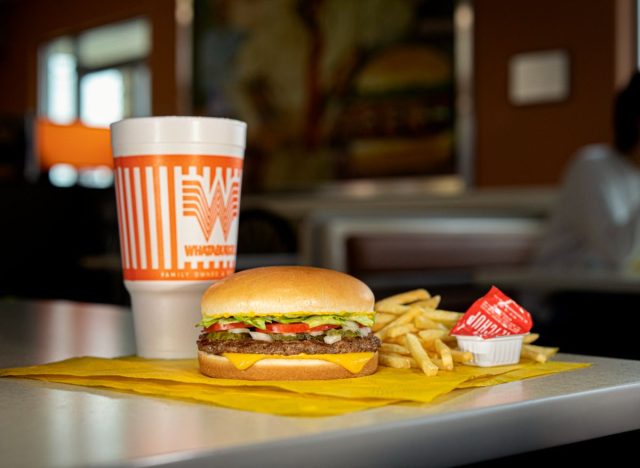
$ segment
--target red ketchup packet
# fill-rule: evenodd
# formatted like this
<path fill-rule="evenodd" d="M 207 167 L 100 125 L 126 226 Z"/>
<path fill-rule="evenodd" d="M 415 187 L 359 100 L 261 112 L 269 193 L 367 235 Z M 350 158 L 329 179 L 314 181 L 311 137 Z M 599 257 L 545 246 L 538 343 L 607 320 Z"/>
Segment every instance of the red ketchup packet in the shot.
<path fill-rule="evenodd" d="M 466 335 L 479 336 L 485 339 L 508 335 L 527 334 L 531 329 L 533 324 L 531 315 L 523 308 L 497 288 L 493 286 L 487 294 L 473 303 L 469 309 L 451 330 L 451 335 Z"/>

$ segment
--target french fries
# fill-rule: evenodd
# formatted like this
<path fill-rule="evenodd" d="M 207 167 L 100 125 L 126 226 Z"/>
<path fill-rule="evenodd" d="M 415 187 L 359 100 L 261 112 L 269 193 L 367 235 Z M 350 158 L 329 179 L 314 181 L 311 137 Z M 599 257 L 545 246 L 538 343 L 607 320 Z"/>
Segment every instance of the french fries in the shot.
<path fill-rule="evenodd" d="M 418 332 L 420 338 L 423 343 L 429 343 L 434 341 L 437 339 L 441 339 L 448 334 L 448 330 L 436 329 L 429 329 L 425 330 L 422 330 Z"/>
<path fill-rule="evenodd" d="M 543 363 L 558 352 L 559 348 L 545 347 L 528 344 L 523 344 L 521 352 L 521 356 L 535 361 Z"/>
<path fill-rule="evenodd" d="M 383 303 L 379 305 L 377 310 L 381 313 L 396 315 L 401 314 L 405 312 L 409 309 L 409 306 L 404 305 L 400 304 L 390 303 Z"/>
<path fill-rule="evenodd" d="M 393 338 L 405 335 L 409 333 L 413 333 L 417 330 L 415 326 L 411 323 L 407 323 L 401 325 L 393 326 L 387 330 L 385 336 L 390 337 L 388 338 Z"/>
<path fill-rule="evenodd" d="M 408 332 L 405 337 L 406 346 L 408 347 L 411 354 L 425 374 L 428 376 L 435 376 L 438 372 L 438 368 L 431 360 L 416 335 Z"/>
<path fill-rule="evenodd" d="M 429 298 L 430 299 L 420 300 L 414 303 L 414 305 L 417 305 L 424 308 L 429 308 L 436 309 L 439 305 L 441 300 L 441 296 L 440 295 L 436 295 Z"/>
<path fill-rule="evenodd" d="M 445 331 L 447 334 L 449 330 L 446 327 L 446 326 L 431 319 L 422 313 L 415 318 L 415 322 L 416 326 L 422 329 L 439 329 Z"/>
<path fill-rule="evenodd" d="M 458 363 L 464 364 L 472 361 L 473 357 L 472 353 L 453 349 L 452 348 L 451 352 L 453 360 Z"/>
<path fill-rule="evenodd" d="M 383 310 L 389 305 L 395 304 L 396 305 L 404 305 L 420 300 L 430 299 L 431 295 L 424 289 L 418 289 L 395 295 L 377 302 L 375 305 L 376 310 Z"/>
<path fill-rule="evenodd" d="M 385 366 L 406 369 L 413 368 L 420 369 L 426 376 L 435 376 L 440 371 L 452 371 L 456 365 L 464 365 L 473 361 L 473 355 L 469 352 L 464 352 L 458 349 L 456 338 L 450 335 L 450 331 L 463 314 L 459 312 L 439 309 L 441 299 L 439 295 L 432 295 L 424 289 L 416 289 L 380 300 L 375 304 L 376 322 L 372 329 L 382 342 L 380 350 L 380 363 Z M 538 334 L 532 333 L 524 337 L 521 358 L 541 362 L 545 362 L 558 352 L 558 348 L 543 347 L 531 344 L 539 338 Z"/>
<path fill-rule="evenodd" d="M 386 325 L 397 318 L 397 316 L 393 314 L 389 313 L 376 313 L 376 320 L 374 325 L 372 329 L 375 333 L 381 329 Z"/>
<path fill-rule="evenodd" d="M 397 327 L 402 325 L 411 324 L 414 319 L 417 315 L 421 313 L 421 309 L 418 307 L 414 307 L 410 309 L 402 315 L 398 317 L 394 320 L 390 322 L 384 327 L 374 334 L 382 340 L 388 335 L 391 330 Z M 400 335 L 393 335 L 389 338 Z"/>
<path fill-rule="evenodd" d="M 450 348 L 442 341 L 439 338 L 434 341 L 436 350 L 440 355 L 442 360 L 443 366 L 445 370 L 453 370 L 453 360 Z"/>
<path fill-rule="evenodd" d="M 403 355 L 408 355 L 409 351 L 406 347 L 399 344 L 391 343 L 383 343 L 381 346 L 380 350 L 384 353 L 395 353 Z"/>
<path fill-rule="evenodd" d="M 382 353 L 379 358 L 380 364 L 390 367 L 403 369 L 408 369 L 412 366 L 408 357 L 393 353 Z"/>
<path fill-rule="evenodd" d="M 424 316 L 432 320 L 439 322 L 457 322 L 461 318 L 463 314 L 458 312 L 454 312 L 429 308 L 425 308 L 423 312 Z"/>

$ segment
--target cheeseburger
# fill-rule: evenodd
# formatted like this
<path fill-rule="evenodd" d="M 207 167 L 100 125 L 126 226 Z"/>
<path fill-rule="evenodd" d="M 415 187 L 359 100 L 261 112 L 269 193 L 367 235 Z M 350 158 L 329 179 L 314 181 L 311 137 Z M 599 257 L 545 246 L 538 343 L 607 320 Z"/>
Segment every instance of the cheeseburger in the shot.
<path fill-rule="evenodd" d="M 374 321 L 374 298 L 372 292 L 364 283 L 349 275 L 335 271 L 310 267 L 283 266 L 258 268 L 236 273 L 212 285 L 203 296 L 201 305 L 203 329 L 198 341 L 200 371 L 210 377 L 256 380 L 334 379 L 365 376 L 375 372 L 378 365 L 378 349 L 381 341 L 370 332 Z"/>

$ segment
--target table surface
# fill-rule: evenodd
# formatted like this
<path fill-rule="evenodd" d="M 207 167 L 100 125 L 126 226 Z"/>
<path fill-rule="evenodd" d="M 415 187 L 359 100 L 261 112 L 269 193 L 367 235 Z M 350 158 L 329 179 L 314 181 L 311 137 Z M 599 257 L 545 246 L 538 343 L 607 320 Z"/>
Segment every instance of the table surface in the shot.
<path fill-rule="evenodd" d="M 457 465 L 578 441 L 640 428 L 640 361 L 561 355 L 562 360 L 592 362 L 591 368 L 484 388 L 455 391 L 427 405 L 396 405 L 334 417 L 302 418 L 284 417 L 232 410 L 208 405 L 22 379 L 0 379 L 0 464 L 4 466 L 225 466 L 337 466 L 360 467 L 390 466 Z M 130 311 L 119 307 L 65 302 L 0 302 L 0 367 L 11 367 L 52 361 L 82 355 L 113 357 L 134 352 Z"/>

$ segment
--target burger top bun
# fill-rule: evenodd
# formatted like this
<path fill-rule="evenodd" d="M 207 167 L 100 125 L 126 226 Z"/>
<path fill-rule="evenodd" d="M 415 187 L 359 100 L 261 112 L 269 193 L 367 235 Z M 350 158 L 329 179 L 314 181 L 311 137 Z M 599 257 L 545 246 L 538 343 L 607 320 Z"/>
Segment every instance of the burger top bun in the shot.
<path fill-rule="evenodd" d="M 326 269 L 296 266 L 277 266 L 252 269 L 233 274 L 209 287 L 203 296 L 201 304 L 202 316 L 263 315 L 274 315 L 290 313 L 320 314 L 355 313 L 373 313 L 374 297 L 370 289 L 361 281 L 344 273 Z"/>

